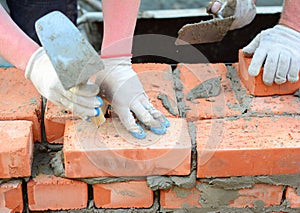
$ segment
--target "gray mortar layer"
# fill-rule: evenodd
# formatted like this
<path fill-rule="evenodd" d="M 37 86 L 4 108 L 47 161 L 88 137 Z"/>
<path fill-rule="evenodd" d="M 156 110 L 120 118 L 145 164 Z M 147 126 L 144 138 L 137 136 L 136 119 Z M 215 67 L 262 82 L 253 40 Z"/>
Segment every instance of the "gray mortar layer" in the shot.
<path fill-rule="evenodd" d="M 167 109 L 169 113 L 175 116 L 179 115 L 178 114 L 178 112 L 173 109 L 171 102 L 169 98 L 166 94 L 160 93 L 157 95 L 157 97 L 160 101 L 161 100 L 163 106 L 165 106 L 163 107 Z"/>

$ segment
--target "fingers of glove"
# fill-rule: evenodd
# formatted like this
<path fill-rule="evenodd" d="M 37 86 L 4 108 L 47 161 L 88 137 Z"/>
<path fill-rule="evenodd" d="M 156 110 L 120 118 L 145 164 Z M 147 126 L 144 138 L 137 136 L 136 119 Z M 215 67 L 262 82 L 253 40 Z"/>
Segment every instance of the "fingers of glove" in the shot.
<path fill-rule="evenodd" d="M 143 129 L 140 125 L 136 124 L 135 120 L 132 114 L 129 109 L 130 108 L 122 107 L 116 107 L 118 108 L 113 108 L 118 115 L 120 119 L 120 120 L 125 127 L 135 138 L 142 139 L 146 137 L 146 134 Z"/>
<path fill-rule="evenodd" d="M 89 97 L 93 97 L 98 95 L 99 91 L 99 86 L 95 84 L 87 83 L 85 84 L 81 84 L 77 86 L 71 88 L 70 91 L 74 94 L 80 96 Z"/>
<path fill-rule="evenodd" d="M 296 59 L 292 58 L 287 77 L 289 82 L 297 82 L 299 80 L 299 76 L 300 64 L 299 60 L 294 60 Z"/>
<path fill-rule="evenodd" d="M 63 97 L 62 97 L 60 101 L 61 104 L 67 109 L 71 111 L 75 115 L 77 115 L 81 117 L 87 117 L 85 116 L 92 117 L 97 116 L 100 114 L 100 110 L 97 106 L 97 108 L 91 107 L 85 107 L 81 105 L 77 104 L 73 102 L 71 102 L 67 99 Z"/>
<path fill-rule="evenodd" d="M 165 133 L 166 131 L 166 127 L 159 122 L 159 121 L 154 119 L 151 115 L 144 107 L 140 102 L 136 102 L 136 103 L 132 105 L 131 109 L 135 114 L 140 121 L 151 131 L 156 134 L 158 134 L 160 135 Z"/>
<path fill-rule="evenodd" d="M 157 120 L 163 125 L 167 128 L 170 126 L 169 120 L 159 111 L 150 103 L 148 98 L 146 97 L 144 97 L 141 101 L 142 104 L 147 111 L 148 109 L 148 111 L 152 116 L 155 120 Z"/>
<path fill-rule="evenodd" d="M 267 85 L 272 85 L 273 81 L 274 82 L 276 71 L 278 66 L 279 58 L 279 52 L 273 51 L 275 52 L 269 52 L 266 59 L 264 67 L 263 76 L 263 82 Z"/>
<path fill-rule="evenodd" d="M 287 78 L 287 74 L 289 70 L 291 59 L 290 61 L 290 57 L 289 53 L 285 52 L 281 52 L 279 56 L 279 58 L 276 72 L 275 76 L 275 80 L 274 80 L 276 84 L 282 84 L 286 82 Z"/>
<path fill-rule="evenodd" d="M 92 108 L 99 107 L 103 105 L 103 101 L 100 97 L 96 96 L 89 97 L 85 96 L 81 96 L 77 95 L 70 91 L 64 91 L 62 95 L 70 102 L 80 105 L 86 108 Z"/>
<path fill-rule="evenodd" d="M 262 67 L 265 60 L 267 56 L 267 52 L 264 49 L 260 48 L 259 48 L 254 54 L 250 65 L 248 71 L 250 76 L 257 76 L 259 74 L 261 67 Z"/>
<path fill-rule="evenodd" d="M 260 44 L 260 40 L 261 34 L 258 34 L 249 44 L 242 49 L 244 55 L 245 54 L 247 56 L 252 56 L 255 52 L 257 48 L 258 48 Z"/>

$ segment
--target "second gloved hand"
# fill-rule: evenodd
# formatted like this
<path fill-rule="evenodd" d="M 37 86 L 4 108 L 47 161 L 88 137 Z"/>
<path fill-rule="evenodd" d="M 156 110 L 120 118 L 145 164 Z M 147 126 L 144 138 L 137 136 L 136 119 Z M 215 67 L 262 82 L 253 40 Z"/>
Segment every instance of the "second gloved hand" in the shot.
<path fill-rule="evenodd" d="M 136 123 L 132 113 L 133 112 L 139 121 L 140 121 L 150 130 L 156 134 L 163 134 L 166 132 L 166 128 L 169 126 L 169 122 L 161 112 L 155 109 L 149 100 L 137 75 L 133 70 L 131 66 L 131 57 L 122 57 L 118 58 L 112 58 L 102 59 L 105 69 L 105 74 L 101 73 L 97 74 L 96 84 L 100 85 L 100 95 L 111 103 L 113 111 L 118 115 L 122 123 L 133 136 L 140 139 L 145 137 L 146 135 L 142 127 Z"/>
<path fill-rule="evenodd" d="M 243 27 L 247 25 L 252 22 L 252 21 L 255 17 L 256 13 L 256 8 L 254 3 L 253 0 L 214 0 L 209 3 L 207 10 L 207 12 L 213 15 L 218 18 L 223 18 L 231 16 L 234 16 L 235 19 L 232 24 L 230 28 L 230 30 L 238 29 Z"/>
<path fill-rule="evenodd" d="M 98 97 L 95 96 L 98 94 L 99 89 L 97 85 L 89 84 L 85 84 L 71 88 L 70 90 L 65 90 L 60 82 L 55 70 L 49 58 L 44 49 L 41 47 L 32 55 L 26 67 L 25 76 L 28 79 L 30 79 L 40 94 L 53 103 L 59 106 L 61 106 L 71 111 L 76 115 L 86 119 L 95 116 L 99 115 L 100 111 L 99 107 L 102 105 L 102 100 Z"/>
<path fill-rule="evenodd" d="M 295 82 L 299 80 L 300 58 L 300 32 L 297 31 L 285 26 L 281 25 L 277 25 L 274 27 L 261 32 L 249 45 L 243 48 L 243 53 L 247 55 L 253 55 L 253 58 L 249 67 L 249 74 L 252 76 L 256 76 L 260 73 L 260 69 L 264 63 L 263 80 L 266 85 L 272 85 L 273 82 L 280 84 L 285 83 L 287 80 L 291 82 Z"/>

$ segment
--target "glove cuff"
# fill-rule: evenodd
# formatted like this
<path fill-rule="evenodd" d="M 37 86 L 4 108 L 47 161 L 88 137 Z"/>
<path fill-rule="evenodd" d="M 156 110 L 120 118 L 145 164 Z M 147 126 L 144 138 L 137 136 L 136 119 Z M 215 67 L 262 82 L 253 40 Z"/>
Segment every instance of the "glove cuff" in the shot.
<path fill-rule="evenodd" d="M 297 31 L 289 27 L 284 25 L 279 24 L 275 26 L 274 29 L 275 29 L 279 32 L 284 32 L 284 33 L 297 39 L 300 39 L 300 32 Z"/>
<path fill-rule="evenodd" d="M 30 58 L 27 64 L 25 71 L 25 77 L 26 79 L 30 79 L 31 73 L 35 64 L 36 60 L 38 60 L 41 56 L 45 54 L 45 51 L 43 47 L 41 47 L 37 49 Z"/>

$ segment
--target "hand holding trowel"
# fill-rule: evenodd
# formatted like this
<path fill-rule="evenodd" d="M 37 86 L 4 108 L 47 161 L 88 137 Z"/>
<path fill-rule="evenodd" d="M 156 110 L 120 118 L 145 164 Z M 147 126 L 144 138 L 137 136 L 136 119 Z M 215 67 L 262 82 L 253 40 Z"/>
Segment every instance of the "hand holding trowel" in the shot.
<path fill-rule="evenodd" d="M 37 34 L 41 43 L 50 59 L 59 79 L 65 90 L 74 90 L 80 85 L 86 84 L 91 76 L 99 71 L 103 70 L 103 65 L 99 56 L 88 41 L 82 36 L 80 32 L 66 16 L 59 12 L 55 11 L 44 16 L 37 21 L 35 25 Z M 100 115 L 91 119 L 97 126 L 101 125 L 105 120 L 105 119 L 100 107 Z"/>
<path fill-rule="evenodd" d="M 207 8 L 208 13 L 213 15 L 215 17 L 210 20 L 197 23 L 184 25 L 178 32 L 178 37 L 175 43 L 177 45 L 194 44 L 209 43 L 221 41 L 224 38 L 228 31 L 240 28 L 250 23 L 254 18 L 256 14 L 255 4 L 254 4 L 253 0 L 215 0 L 210 2 Z"/>

